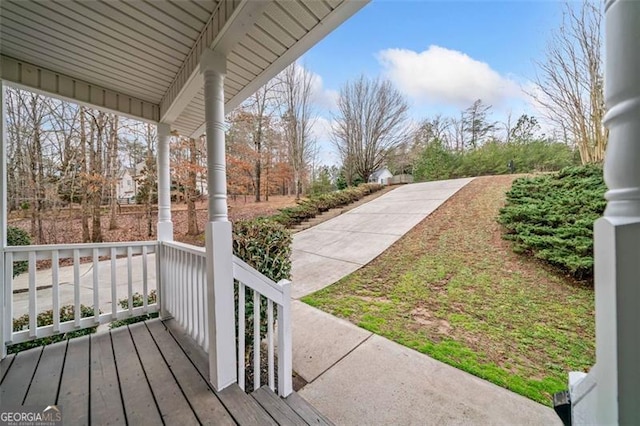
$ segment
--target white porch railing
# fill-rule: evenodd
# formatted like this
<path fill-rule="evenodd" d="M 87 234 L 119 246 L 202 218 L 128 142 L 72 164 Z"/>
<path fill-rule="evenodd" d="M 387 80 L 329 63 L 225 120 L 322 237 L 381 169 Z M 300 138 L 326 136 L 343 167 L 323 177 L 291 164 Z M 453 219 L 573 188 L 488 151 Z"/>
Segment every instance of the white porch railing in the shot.
<path fill-rule="evenodd" d="M 28 246 L 14 246 L 5 249 L 5 304 L 2 333 L 8 345 L 92 327 L 102 324 L 161 311 L 174 319 L 205 351 L 209 349 L 206 252 L 204 248 L 176 242 L 161 241 L 139 242 Z M 292 391 L 292 355 L 290 282 L 285 280 L 275 283 L 238 258 L 233 256 L 233 276 L 236 282 L 236 324 L 218 324 L 217 327 L 237 327 L 237 374 L 239 387 L 245 388 L 246 371 L 252 371 L 254 390 L 265 384 L 275 391 L 282 396 L 288 396 Z M 38 314 L 49 309 L 53 312 L 51 325 L 38 326 Z M 13 279 L 13 262 L 27 262 L 29 271 Z M 74 320 L 66 321 L 60 317 L 60 308 L 72 304 L 74 311 Z M 13 331 L 13 319 L 28 313 L 28 325 Z M 261 351 L 266 340 L 266 384 L 261 379 Z M 38 261 L 51 261 L 51 268 L 38 271 Z M 82 318 L 82 305 L 90 306 L 93 314 Z M 142 296 L 141 306 L 134 307 L 134 296 L 137 292 Z M 248 360 L 246 355 L 247 345 L 254 347 L 252 360 Z M 153 290 L 158 290 L 157 299 L 152 302 L 149 298 Z M 247 300 L 254 302 L 252 312 L 247 311 Z M 119 306 L 120 299 L 127 299 L 126 308 Z M 156 288 L 156 276 L 160 277 L 161 288 Z"/>
<path fill-rule="evenodd" d="M 155 254 L 158 243 L 154 241 L 141 242 L 106 243 L 28 246 L 12 246 L 5 249 L 4 293 L 5 305 L 3 323 L 6 344 L 14 344 L 62 333 L 93 327 L 97 325 L 157 312 L 158 304 L 149 302 L 149 294 L 155 287 Z M 52 325 L 37 326 L 38 313 L 52 309 Z M 13 331 L 13 319 L 28 313 L 29 318 L 27 328 Z M 60 308 L 67 305 L 73 305 L 74 317 L 72 321 L 63 321 L 60 316 Z M 28 272 L 13 278 L 13 262 L 28 262 Z M 37 261 L 51 261 L 51 269 L 37 271 Z M 82 318 L 81 305 L 92 306 L 93 315 Z M 134 292 L 142 295 L 142 306 L 134 307 Z M 118 298 L 126 298 L 127 308 L 119 307 Z M 61 261 L 72 264 L 68 266 L 60 266 Z"/>
<path fill-rule="evenodd" d="M 206 252 L 205 248 L 172 241 L 162 241 L 161 246 L 161 267 L 163 304 L 162 308 L 207 352 L 209 347 L 207 312 L 207 289 Z"/>
<path fill-rule="evenodd" d="M 277 309 L 278 341 L 277 347 L 278 363 L 277 367 L 278 381 L 278 395 L 285 397 L 292 393 L 292 346 L 290 282 L 286 280 L 276 283 L 263 275 L 242 260 L 234 256 L 233 272 L 234 278 L 238 283 L 237 321 L 238 325 L 237 335 L 238 347 L 238 383 L 243 390 L 245 386 L 245 374 L 246 368 L 245 347 L 246 325 L 248 318 L 245 313 L 246 303 L 246 294 L 249 293 L 253 299 L 253 312 L 252 316 L 253 330 L 252 344 L 253 348 L 253 390 L 258 389 L 261 385 L 261 362 L 262 326 L 263 322 L 261 316 L 263 301 L 266 303 L 267 382 L 270 389 L 275 391 L 275 367 L 274 354 L 275 350 L 274 333 L 274 303 Z"/>
<path fill-rule="evenodd" d="M 292 391 L 292 355 L 290 282 L 285 280 L 278 283 L 272 281 L 238 258 L 233 256 L 233 274 L 237 284 L 237 303 L 236 307 L 238 384 L 244 390 L 247 367 L 253 369 L 253 388 L 258 389 L 261 385 L 261 355 L 262 334 L 266 333 L 267 353 L 267 383 L 272 390 L 276 390 L 276 367 L 275 356 L 277 348 L 277 390 L 279 395 L 288 396 Z M 162 291 L 163 299 L 167 304 L 163 307 L 205 351 L 209 351 L 207 311 L 207 277 L 205 249 L 177 242 L 162 242 L 161 256 L 162 260 Z M 250 341 L 254 349 L 252 361 L 247 366 L 245 334 L 247 323 L 252 323 L 253 331 Z M 254 307 L 266 306 L 266 322 L 262 316 L 261 309 L 253 309 L 253 313 L 249 316 L 246 311 L 246 293 L 252 298 Z M 277 346 L 275 342 L 275 326 L 277 322 Z"/>

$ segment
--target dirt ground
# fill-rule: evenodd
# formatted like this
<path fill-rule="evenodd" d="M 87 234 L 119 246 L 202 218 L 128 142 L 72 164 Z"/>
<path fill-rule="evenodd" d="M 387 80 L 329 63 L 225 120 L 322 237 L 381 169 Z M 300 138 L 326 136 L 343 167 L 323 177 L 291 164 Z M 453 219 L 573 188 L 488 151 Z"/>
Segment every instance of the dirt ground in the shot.
<path fill-rule="evenodd" d="M 108 230 L 109 221 L 108 210 L 104 211 L 101 222 L 104 242 L 137 241 L 143 241 L 155 238 L 155 232 L 157 220 L 157 211 L 154 206 L 152 214 L 151 226 L 152 234 L 148 234 L 148 224 L 143 206 L 135 205 L 123 205 L 117 219 L 118 228 L 114 230 Z M 43 228 L 44 240 L 40 244 L 65 244 L 82 242 L 82 228 L 79 208 L 60 209 L 47 212 L 43 221 Z M 276 213 L 279 209 L 296 204 L 294 197 L 284 196 L 270 196 L 268 201 L 263 201 L 256 203 L 251 195 L 230 197 L 228 201 L 229 209 L 229 217 L 231 221 L 245 220 Z M 176 240 L 199 245 L 203 245 L 204 241 L 202 237 L 187 236 L 187 204 L 172 204 L 172 219 L 174 223 L 174 232 Z M 11 212 L 8 225 L 21 228 L 30 233 L 31 229 L 30 219 L 23 217 L 22 212 Z M 196 204 L 199 231 L 202 232 L 207 219 L 207 204 L 205 200 Z"/>

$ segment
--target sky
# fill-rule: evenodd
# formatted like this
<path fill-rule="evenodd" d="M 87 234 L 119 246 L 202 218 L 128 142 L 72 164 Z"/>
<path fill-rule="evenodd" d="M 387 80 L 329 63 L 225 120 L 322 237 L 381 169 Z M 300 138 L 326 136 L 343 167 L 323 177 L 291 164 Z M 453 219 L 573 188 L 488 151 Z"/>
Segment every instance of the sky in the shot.
<path fill-rule="evenodd" d="M 560 25 L 563 4 L 558 1 L 490 1 L 486 0 L 446 1 L 373 0 L 311 49 L 298 62 L 314 74 L 315 103 L 319 116 L 313 129 L 320 146 L 320 163 L 329 164 L 337 163 L 338 159 L 329 137 L 331 118 L 336 112 L 335 104 L 341 85 L 362 75 L 388 79 L 408 98 L 411 118 L 416 121 L 438 114 L 456 115 L 479 98 L 493 106 L 493 120 L 504 120 L 510 112 L 516 119 L 521 113 L 539 114 L 527 93 L 536 74 L 535 61 L 544 59 L 544 50 L 552 31 Z"/>

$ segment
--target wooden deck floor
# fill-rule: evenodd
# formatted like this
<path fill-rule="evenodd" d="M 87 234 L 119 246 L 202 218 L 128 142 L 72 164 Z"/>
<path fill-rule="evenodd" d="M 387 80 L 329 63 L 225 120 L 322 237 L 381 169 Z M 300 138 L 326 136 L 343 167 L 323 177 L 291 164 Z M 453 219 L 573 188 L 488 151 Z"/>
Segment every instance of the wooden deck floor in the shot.
<path fill-rule="evenodd" d="M 218 393 L 208 385 L 203 353 L 199 348 L 185 340 L 175 329 L 159 320 L 151 320 L 145 322 L 26 351 L 8 357 L 0 362 L 0 403 L 4 406 L 27 405 L 61 405 L 64 424 L 121 425 L 142 425 L 177 424 L 184 425 L 207 424 L 224 425 L 329 424 L 331 423 L 295 393 L 285 400 L 278 397 L 266 387 L 248 395 L 235 384 Z"/>

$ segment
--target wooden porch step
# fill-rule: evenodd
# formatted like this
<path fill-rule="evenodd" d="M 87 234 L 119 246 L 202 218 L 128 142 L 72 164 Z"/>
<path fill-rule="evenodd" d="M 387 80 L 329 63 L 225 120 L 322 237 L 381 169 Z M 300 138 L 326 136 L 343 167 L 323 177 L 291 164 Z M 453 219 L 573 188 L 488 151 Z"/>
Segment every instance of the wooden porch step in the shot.
<path fill-rule="evenodd" d="M 292 408 L 308 425 L 328 426 L 334 426 L 334 424 L 314 407 L 301 397 L 301 396 L 294 392 L 284 400 L 288 406 Z"/>
<path fill-rule="evenodd" d="M 304 421 L 302 417 L 295 412 L 284 400 L 278 396 L 265 385 L 252 393 L 252 396 L 279 424 L 284 425 L 307 426 L 308 423 Z"/>
<path fill-rule="evenodd" d="M 241 425 L 269 425 L 273 424 L 286 425 L 308 425 L 333 426 L 332 422 L 323 415 L 295 392 L 285 399 L 280 398 L 265 385 L 250 395 L 241 390 L 239 386 L 233 385 L 220 392 L 216 393 L 229 412 L 233 415 L 236 421 Z M 208 377 L 208 356 L 182 329 L 173 319 L 157 325 L 164 324 L 171 334 L 203 377 Z"/>

